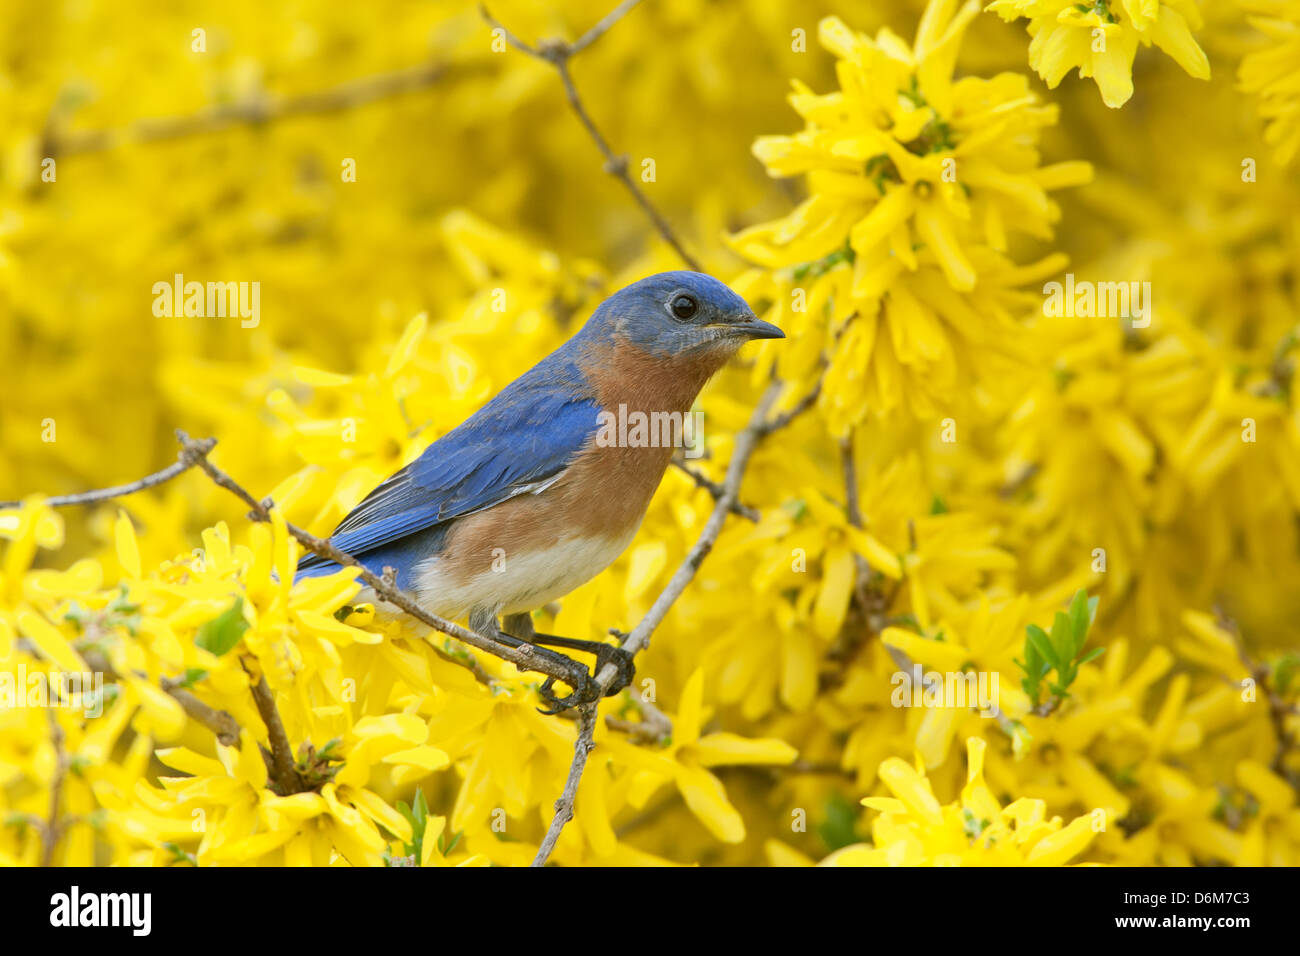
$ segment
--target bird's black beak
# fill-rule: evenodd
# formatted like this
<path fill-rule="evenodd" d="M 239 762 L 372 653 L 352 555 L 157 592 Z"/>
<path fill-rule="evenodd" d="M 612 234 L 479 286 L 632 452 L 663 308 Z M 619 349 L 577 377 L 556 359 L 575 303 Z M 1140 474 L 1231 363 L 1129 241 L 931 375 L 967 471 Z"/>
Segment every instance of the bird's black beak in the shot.
<path fill-rule="evenodd" d="M 749 339 L 781 339 L 786 337 L 784 332 L 774 324 L 761 320 L 751 315 L 747 320 L 733 324 L 729 327 L 734 333 L 743 335 Z"/>

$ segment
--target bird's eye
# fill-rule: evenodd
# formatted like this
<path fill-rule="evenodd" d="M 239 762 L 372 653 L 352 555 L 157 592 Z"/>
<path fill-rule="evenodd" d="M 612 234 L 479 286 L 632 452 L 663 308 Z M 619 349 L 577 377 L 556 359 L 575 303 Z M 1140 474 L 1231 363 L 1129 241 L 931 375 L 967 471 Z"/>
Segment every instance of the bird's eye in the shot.
<path fill-rule="evenodd" d="M 673 315 L 679 319 L 685 320 L 690 318 L 696 314 L 698 307 L 697 301 L 692 296 L 685 294 L 679 294 L 673 298 L 670 304 L 670 308 Z"/>

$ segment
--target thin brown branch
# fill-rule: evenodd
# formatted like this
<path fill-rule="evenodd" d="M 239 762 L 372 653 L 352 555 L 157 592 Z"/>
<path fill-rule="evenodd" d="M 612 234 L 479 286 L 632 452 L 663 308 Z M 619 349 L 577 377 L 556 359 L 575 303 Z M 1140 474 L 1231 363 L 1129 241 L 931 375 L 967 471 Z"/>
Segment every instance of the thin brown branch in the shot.
<path fill-rule="evenodd" d="M 672 720 L 653 703 L 643 699 L 635 693 L 630 693 L 629 698 L 633 707 L 640 713 L 641 721 L 632 721 L 608 715 L 605 724 L 612 729 L 628 734 L 639 741 L 648 742 L 658 742 L 672 735 L 673 727 Z"/>
<path fill-rule="evenodd" d="M 887 624 L 886 612 L 893 602 L 893 595 L 886 597 L 869 587 L 870 568 L 865 559 L 855 554 L 855 577 L 853 599 L 858 606 L 868 632 L 866 637 L 880 633 Z M 853 432 L 840 441 L 842 471 L 845 488 L 845 502 L 846 518 L 853 527 L 861 529 L 865 525 L 860 503 Z M 885 644 L 885 649 L 900 670 L 910 672 L 915 664 L 908 654 L 897 647 Z M 989 716 L 996 719 L 1004 730 L 1010 732 L 1011 722 L 996 705 L 991 705 Z M 842 670 L 866 641 L 859 641 L 856 645 L 838 656 L 837 662 Z M 942 693 L 942 685 L 923 672 L 922 683 L 926 689 Z M 915 526 L 910 524 L 909 530 L 912 536 L 911 548 L 916 551 Z"/>
<path fill-rule="evenodd" d="M 213 708 L 186 689 L 182 680 L 177 678 L 162 677 L 159 683 L 162 690 L 177 700 L 188 716 L 213 733 L 221 744 L 232 747 L 238 743 L 241 727 L 229 712 Z M 94 671 L 103 674 L 105 680 L 121 683 L 122 679 L 105 657 L 95 650 L 85 649 L 81 653 L 88 666 Z M 136 671 L 136 676 L 147 680 L 147 674 Z"/>
<path fill-rule="evenodd" d="M 819 688 L 825 691 L 840 685 L 849 666 L 866 645 L 871 637 L 879 633 L 885 625 L 885 612 L 892 602 L 886 599 L 870 583 L 871 570 L 868 561 L 860 554 L 854 553 L 855 567 L 851 607 L 855 608 L 862 627 L 844 626 L 834 645 L 827 654 L 826 658 L 833 668 L 822 672 L 819 678 Z M 856 433 L 852 430 L 839 442 L 842 476 L 845 492 L 845 513 L 848 524 L 861 530 L 865 524 L 860 502 L 858 475 L 854 442 Z"/>
<path fill-rule="evenodd" d="M 1300 794 L 1300 777 L 1290 772 L 1286 764 L 1288 755 L 1300 742 L 1288 726 L 1288 717 L 1298 712 L 1296 706 L 1289 703 L 1277 692 L 1272 679 L 1272 670 L 1266 662 L 1257 660 L 1247 651 L 1244 639 L 1234 617 L 1221 605 L 1216 604 L 1214 609 L 1218 624 L 1230 634 L 1240 661 L 1255 682 L 1268 704 L 1270 721 L 1276 741 L 1274 755 L 1270 765 L 1273 772 L 1289 782 Z"/>
<path fill-rule="evenodd" d="M 697 487 L 707 491 L 716 501 L 724 494 L 725 490 L 723 484 L 709 478 L 702 472 L 688 464 L 680 458 L 674 457 L 670 463 L 693 480 Z M 760 520 L 761 515 L 758 510 L 737 501 L 731 508 L 732 513 L 756 523 Z"/>
<path fill-rule="evenodd" d="M 233 716 L 226 711 L 213 708 L 188 691 L 178 686 L 180 682 L 172 678 L 163 678 L 160 683 L 163 690 L 177 700 L 187 715 L 201 725 L 213 732 L 219 742 L 225 746 L 234 746 L 239 743 L 240 728 Z"/>
<path fill-rule="evenodd" d="M 598 701 L 578 706 L 578 723 L 573 758 L 562 794 L 555 804 L 555 812 L 531 866 L 536 867 L 544 866 L 553 850 L 564 827 L 573 817 L 578 787 L 590 753 L 594 746 L 594 734 Z"/>
<path fill-rule="evenodd" d="M 81 493 L 51 497 L 44 500 L 45 505 L 53 507 L 73 506 L 98 502 L 128 495 L 162 484 L 173 479 L 194 466 L 195 461 L 193 455 L 182 455 L 177 462 L 161 470 L 129 483 Z M 210 438 L 196 443 L 196 451 L 201 449 L 205 455 L 215 446 L 215 440 Z M 21 501 L 0 502 L 0 508 L 11 508 L 21 506 Z"/>
<path fill-rule="evenodd" d="M 69 764 L 64 745 L 65 736 L 53 709 L 49 709 L 48 714 L 51 730 L 51 742 L 55 752 L 55 764 L 50 786 L 51 790 L 49 800 L 48 821 L 43 825 L 41 867 L 52 867 L 56 846 L 62 835 L 64 827 L 60 817 L 63 786 Z"/>
<path fill-rule="evenodd" d="M 619 5 L 599 21 L 576 41 L 568 46 L 568 55 L 574 55 L 580 52 L 599 38 L 624 16 L 639 4 L 641 0 L 624 0 Z"/>
<path fill-rule="evenodd" d="M 281 796 L 288 796 L 308 789 L 296 769 L 291 745 L 276 706 L 274 696 L 263 674 L 258 674 L 256 682 L 250 685 L 255 704 L 267 730 L 271 753 L 272 789 Z M 247 664 L 241 660 L 241 667 L 252 677 Z"/>
<path fill-rule="evenodd" d="M 762 424 L 763 435 L 785 428 L 814 405 L 820 396 L 823 383 L 823 377 L 819 376 L 812 389 L 787 411 L 777 415 Z"/>
<path fill-rule="evenodd" d="M 211 107 L 189 115 L 139 120 L 121 128 L 63 131 L 48 126 L 43 148 L 45 156 L 64 156 L 106 150 L 127 143 L 151 143 L 222 131 L 240 125 L 257 125 L 279 119 L 338 112 L 432 87 L 445 77 L 450 68 L 446 64 L 429 63 L 344 82 L 334 87 L 293 97 L 264 96 L 234 104 Z"/>
<path fill-rule="evenodd" d="M 617 154 L 596 125 L 586 108 L 573 81 L 569 67 L 570 59 L 593 43 L 636 5 L 639 0 L 625 0 L 573 44 L 557 39 L 540 41 L 535 47 L 526 43 L 493 17 L 485 5 L 479 7 L 483 19 L 494 29 L 499 29 L 509 45 L 530 56 L 552 65 L 558 73 L 570 106 L 604 157 L 604 171 L 617 177 L 650 220 L 663 239 L 667 241 L 692 271 L 703 272 L 700 264 L 685 248 L 666 219 L 651 202 L 629 172 L 628 156 Z"/>

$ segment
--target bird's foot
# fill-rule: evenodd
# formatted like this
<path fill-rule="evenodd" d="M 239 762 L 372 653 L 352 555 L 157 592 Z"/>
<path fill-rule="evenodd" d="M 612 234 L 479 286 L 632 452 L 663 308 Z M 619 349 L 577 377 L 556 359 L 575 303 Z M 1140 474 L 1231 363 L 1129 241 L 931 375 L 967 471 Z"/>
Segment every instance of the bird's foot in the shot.
<path fill-rule="evenodd" d="M 582 685 L 571 694 L 561 697 L 554 692 L 555 677 L 547 677 L 537 692 L 548 708 L 538 708 L 538 712 L 544 715 L 553 715 L 577 706 L 591 702 L 598 698 L 599 685 L 590 677 L 586 677 L 581 681 Z"/>
<path fill-rule="evenodd" d="M 562 697 L 557 696 L 553 690 L 556 678 L 548 677 L 539 690 L 539 694 L 551 709 L 539 711 L 545 714 L 554 714 L 581 704 L 591 703 L 600 698 L 601 692 L 596 678 L 607 663 L 613 663 L 617 669 L 616 677 L 604 692 L 604 696 L 613 696 L 631 683 L 636 671 L 632 655 L 620 647 L 608 644 L 544 634 L 533 633 L 527 642 L 566 648 L 594 654 L 596 661 L 593 671 L 572 694 Z M 498 632 L 500 637 L 519 640 L 503 632 Z"/>

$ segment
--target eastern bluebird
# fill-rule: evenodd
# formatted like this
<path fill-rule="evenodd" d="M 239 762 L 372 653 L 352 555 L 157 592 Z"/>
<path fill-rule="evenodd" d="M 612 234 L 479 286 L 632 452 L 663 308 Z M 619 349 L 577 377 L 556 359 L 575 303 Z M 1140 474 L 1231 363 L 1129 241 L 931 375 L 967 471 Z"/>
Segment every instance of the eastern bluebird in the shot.
<path fill-rule="evenodd" d="M 448 619 L 468 618 L 471 629 L 510 644 L 543 643 L 597 654 L 597 672 L 607 659 L 621 667 L 611 694 L 632 680 L 631 659 L 610 645 L 534 633 L 528 613 L 582 585 L 609 565 L 633 539 L 674 451 L 669 443 L 646 441 L 646 432 L 620 430 L 611 442 L 613 417 L 675 413 L 681 422 L 705 382 L 749 339 L 785 337 L 778 327 L 758 319 L 741 298 L 719 281 L 700 273 L 677 271 L 655 275 L 632 284 L 605 300 L 573 337 L 508 386 L 471 417 L 428 447 L 418 458 L 377 486 L 337 527 L 329 540 L 378 575 L 392 567 L 396 585 L 429 611 Z M 298 577 L 339 571 L 338 565 L 311 553 L 299 562 Z M 585 689 L 559 702 L 546 682 L 543 695 L 557 708 L 587 700 Z M 506 631 L 497 627 L 498 615 L 506 615 Z"/>

